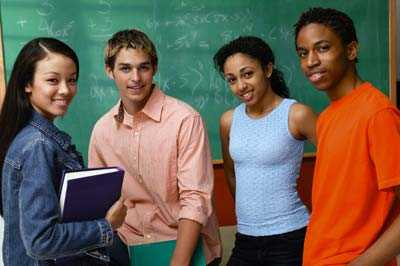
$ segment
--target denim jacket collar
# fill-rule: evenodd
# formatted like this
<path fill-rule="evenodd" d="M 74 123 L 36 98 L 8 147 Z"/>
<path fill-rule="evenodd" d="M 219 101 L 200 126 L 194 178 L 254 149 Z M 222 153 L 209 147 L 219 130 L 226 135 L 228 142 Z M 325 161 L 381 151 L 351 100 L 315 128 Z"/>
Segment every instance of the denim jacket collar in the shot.
<path fill-rule="evenodd" d="M 75 145 L 71 145 L 71 137 L 67 134 L 64 132 L 60 130 L 54 125 L 52 121 L 49 120 L 37 112 L 36 111 L 32 111 L 32 116 L 29 122 L 29 124 L 38 129 L 42 132 L 47 136 L 52 139 L 61 146 L 63 150 L 67 151 L 71 151 L 72 149 L 75 153 L 76 152 Z"/>

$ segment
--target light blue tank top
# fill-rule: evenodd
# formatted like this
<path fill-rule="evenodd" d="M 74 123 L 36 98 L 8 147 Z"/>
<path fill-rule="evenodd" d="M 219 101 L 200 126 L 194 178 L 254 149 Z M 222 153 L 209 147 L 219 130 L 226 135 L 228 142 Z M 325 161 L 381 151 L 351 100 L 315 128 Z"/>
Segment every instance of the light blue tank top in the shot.
<path fill-rule="evenodd" d="M 264 236 L 284 233 L 299 229 L 307 225 L 309 216 L 308 212 L 298 195 L 296 188 L 296 180 L 299 175 L 303 152 L 304 141 L 296 140 L 289 131 L 288 122 L 290 106 L 297 101 L 290 99 L 283 99 L 281 103 L 271 112 L 262 118 L 256 119 L 250 118 L 246 113 L 244 104 L 240 104 L 234 111 L 230 134 L 229 151 L 234 163 L 236 182 L 236 203 L 237 229 L 240 233 L 253 236 Z"/>

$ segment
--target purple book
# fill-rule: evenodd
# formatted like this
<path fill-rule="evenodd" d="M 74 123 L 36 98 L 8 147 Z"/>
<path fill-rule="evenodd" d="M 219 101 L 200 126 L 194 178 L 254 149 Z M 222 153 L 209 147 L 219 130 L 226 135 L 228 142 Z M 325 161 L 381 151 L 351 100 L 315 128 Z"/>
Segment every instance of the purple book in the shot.
<path fill-rule="evenodd" d="M 62 222 L 83 221 L 104 218 L 107 211 L 112 205 L 120 197 L 123 178 L 125 171 L 117 167 L 109 167 L 107 168 L 96 168 L 73 171 L 68 171 L 64 173 L 61 184 L 60 197 L 60 203 Z"/>

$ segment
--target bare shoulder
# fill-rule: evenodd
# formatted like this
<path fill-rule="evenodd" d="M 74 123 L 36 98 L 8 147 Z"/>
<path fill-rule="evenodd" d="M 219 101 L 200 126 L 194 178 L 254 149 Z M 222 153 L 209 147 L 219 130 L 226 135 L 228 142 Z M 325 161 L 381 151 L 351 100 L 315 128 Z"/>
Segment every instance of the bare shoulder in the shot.
<path fill-rule="evenodd" d="M 220 119 L 220 124 L 221 128 L 230 128 L 232 121 L 234 109 L 231 109 L 223 113 Z"/>
<path fill-rule="evenodd" d="M 299 103 L 294 103 L 291 108 L 289 115 L 290 119 L 291 120 L 297 124 L 297 123 L 301 123 L 308 122 L 308 121 L 312 122 L 316 119 L 316 115 L 312 108 L 306 105 Z"/>
<path fill-rule="evenodd" d="M 315 128 L 317 117 L 313 110 L 308 106 L 298 103 L 292 105 L 289 115 L 289 129 L 294 137 L 297 139 L 308 139 L 311 143 L 316 144 L 316 137 Z"/>

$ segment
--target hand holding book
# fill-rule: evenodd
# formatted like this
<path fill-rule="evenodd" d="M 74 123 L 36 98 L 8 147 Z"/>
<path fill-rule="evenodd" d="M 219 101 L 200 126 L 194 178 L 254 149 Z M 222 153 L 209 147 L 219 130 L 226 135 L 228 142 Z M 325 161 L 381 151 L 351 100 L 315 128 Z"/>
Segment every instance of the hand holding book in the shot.
<path fill-rule="evenodd" d="M 60 196 L 61 221 L 65 222 L 84 221 L 105 218 L 109 221 L 114 230 L 121 225 L 126 213 L 126 209 L 121 198 L 121 188 L 123 180 L 124 171 L 117 167 L 108 167 L 106 168 L 96 168 L 65 172 L 61 183 Z"/>
<path fill-rule="evenodd" d="M 111 226 L 114 231 L 121 226 L 124 220 L 127 213 L 127 209 L 125 205 L 124 204 L 123 199 L 120 197 L 109 209 L 107 212 L 105 219 L 109 222 Z"/>

